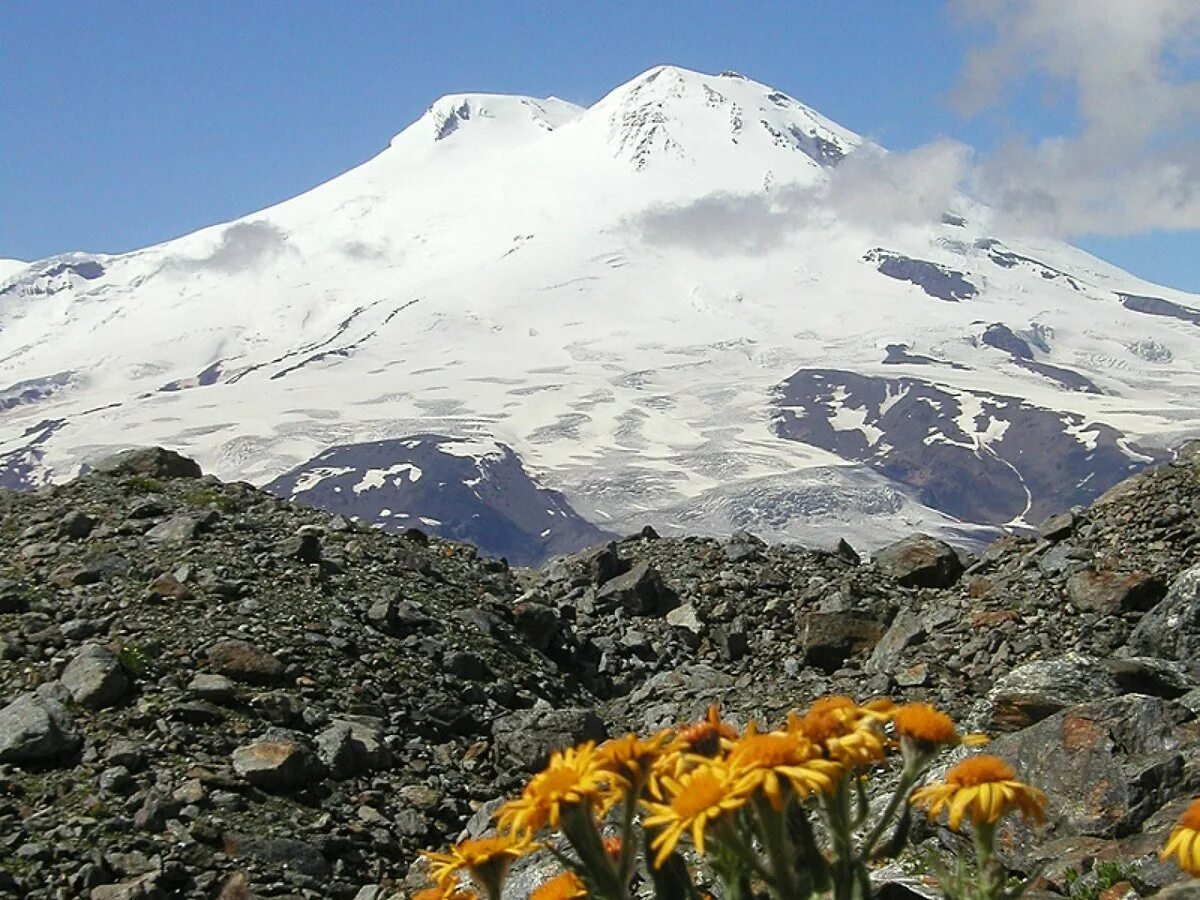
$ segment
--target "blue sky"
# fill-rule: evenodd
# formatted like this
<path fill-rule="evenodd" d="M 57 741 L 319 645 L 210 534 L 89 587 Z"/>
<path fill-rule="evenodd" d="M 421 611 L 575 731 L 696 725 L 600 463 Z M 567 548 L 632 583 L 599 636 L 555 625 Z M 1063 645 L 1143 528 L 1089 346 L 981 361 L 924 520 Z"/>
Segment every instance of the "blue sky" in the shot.
<path fill-rule="evenodd" d="M 0 12 L 0 256 L 32 259 L 71 249 L 115 252 L 155 243 L 219 221 L 232 219 L 294 195 L 371 157 L 441 94 L 471 90 L 557 96 L 585 105 L 652 65 L 669 63 L 705 71 L 734 69 L 795 96 L 842 124 L 900 151 L 945 137 L 974 147 L 982 163 L 1013 158 L 1004 174 L 1037 156 L 1008 151 L 1096 130 L 1077 102 L 1107 88 L 1060 70 L 1054 76 L 1020 68 L 1021 53 L 1041 53 L 1037 40 L 1072 27 L 1070 20 L 1043 23 L 1047 32 L 997 34 L 997 24 L 1031 0 L 959 0 L 947 6 L 927 0 L 777 2 L 459 2 L 453 3 L 293 2 L 29 2 L 7 0 Z M 1075 242 L 1149 279 L 1200 292 L 1200 232 L 1190 210 L 1161 215 L 1137 197 L 1096 198 L 1094 183 L 1079 186 L 1063 203 L 1105 211 L 1098 219 L 1123 220 L 1134 234 L 1080 235 L 1079 215 L 1064 218 Z M 961 113 L 964 65 L 974 58 L 976 96 L 994 81 L 1003 87 L 968 116 Z M 1163 116 L 1164 143 L 1182 154 L 1194 149 Z M 1193 59 L 1175 59 L 1174 78 L 1200 76 Z M 1164 42 L 1179 20 L 1165 21 L 1144 40 Z M 1009 55 L 988 53 L 989 41 Z M 1177 7 L 1177 0 L 1146 0 Z M 1141 99 L 1122 95 L 1135 108 Z"/>

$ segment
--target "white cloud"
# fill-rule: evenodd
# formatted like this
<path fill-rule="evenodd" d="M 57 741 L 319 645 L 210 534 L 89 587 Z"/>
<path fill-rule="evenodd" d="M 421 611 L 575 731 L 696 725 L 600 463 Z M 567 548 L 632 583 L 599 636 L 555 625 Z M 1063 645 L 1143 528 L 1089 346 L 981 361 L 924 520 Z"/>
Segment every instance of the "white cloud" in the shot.
<path fill-rule="evenodd" d="M 838 221 L 886 233 L 895 228 L 936 222 L 953 205 L 957 188 L 969 170 L 971 151 L 967 146 L 951 141 L 937 141 L 906 153 L 888 153 L 873 145 L 863 145 L 829 172 L 828 178 L 810 186 L 785 185 L 764 193 L 748 194 L 716 193 L 687 204 L 663 206 L 649 211 L 630 224 L 643 239 L 651 243 L 683 245 L 704 253 L 757 255 L 772 251 L 802 229 Z"/>
<path fill-rule="evenodd" d="M 1002 218 L 1020 227 L 1068 235 L 1092 233 L 1125 234 L 1145 231 L 1200 228 L 1200 20 L 1200 3 L 1195 0 L 951 0 L 951 9 L 969 23 L 985 28 L 989 37 L 969 51 L 954 98 L 964 112 L 975 113 L 1004 101 L 1008 90 L 1042 78 L 1074 99 L 1079 128 L 1034 142 L 1015 140 L 980 161 L 969 182 L 973 193 L 997 208 Z"/>

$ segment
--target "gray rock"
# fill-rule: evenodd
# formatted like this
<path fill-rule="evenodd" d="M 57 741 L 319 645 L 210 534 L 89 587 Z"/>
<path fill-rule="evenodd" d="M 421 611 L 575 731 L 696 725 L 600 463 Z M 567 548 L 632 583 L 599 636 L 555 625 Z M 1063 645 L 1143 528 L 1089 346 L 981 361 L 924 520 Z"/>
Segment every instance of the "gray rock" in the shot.
<path fill-rule="evenodd" d="M 234 681 L 224 675 L 208 673 L 198 673 L 187 685 L 188 692 L 197 698 L 220 704 L 227 704 L 233 702 L 237 695 L 237 687 Z"/>
<path fill-rule="evenodd" d="M 262 740 L 237 748 L 232 755 L 232 761 L 235 772 L 249 783 L 266 791 L 282 793 L 302 787 L 320 776 L 321 771 L 318 759 L 310 749 L 299 743 L 289 740 Z"/>
<path fill-rule="evenodd" d="M 528 771 L 536 771 L 545 765 L 552 751 L 567 748 L 586 740 L 604 740 L 608 735 L 603 723 L 593 710 L 581 708 L 554 709 L 541 706 L 511 713 L 496 719 L 492 729 L 496 752 L 501 761 L 518 765 Z"/>
<path fill-rule="evenodd" d="M 704 632 L 705 627 L 694 604 L 690 603 L 685 603 L 667 613 L 666 618 L 667 624 L 678 631 L 693 649 L 699 645 L 699 639 Z"/>
<path fill-rule="evenodd" d="M 664 615 L 677 604 L 677 598 L 664 584 L 658 572 L 647 562 L 640 562 L 627 572 L 610 579 L 596 591 L 594 602 L 595 609 L 606 612 L 620 609 L 631 615 Z"/>
<path fill-rule="evenodd" d="M 1165 587 L 1161 581 L 1143 572 L 1119 573 L 1106 570 L 1096 570 L 1088 568 L 1075 573 L 1067 580 L 1067 593 L 1069 598 L 1078 608 L 1090 610 L 1106 615 L 1115 615 L 1128 612 L 1149 610 L 1163 598 Z"/>
<path fill-rule="evenodd" d="M 0 711 L 0 763 L 39 763 L 63 757 L 77 751 L 83 743 L 76 728 L 74 719 L 60 700 L 52 696 L 53 691 L 40 690 L 21 695 Z"/>
<path fill-rule="evenodd" d="M 90 900 L 163 900 L 168 896 L 158 885 L 159 876 L 156 872 L 147 874 L 134 879 L 116 884 L 96 886 L 92 888 L 89 894 Z"/>
<path fill-rule="evenodd" d="M 1050 836 L 1075 835 L 1118 837 L 1129 834 L 1166 802 L 1187 793 L 1188 787 L 1182 779 L 1184 759 L 1180 751 L 1181 736 L 1166 700 L 1136 694 L 1071 707 L 1019 732 L 998 738 L 988 750 L 1013 764 L 1022 779 L 1045 790 L 1050 798 L 1048 829 Z"/>
<path fill-rule="evenodd" d="M 283 870 L 298 872 L 313 878 L 326 879 L 333 873 L 328 861 L 318 848 L 308 843 L 294 839 L 242 833 L 227 833 L 224 837 L 227 851 L 235 858 L 247 857 Z"/>
<path fill-rule="evenodd" d="M 1017 731 L 1044 719 L 1065 708 L 1089 701 L 1115 697 L 1123 692 L 1117 680 L 1100 660 L 1077 653 L 1071 653 L 1063 656 L 1031 662 L 1014 669 L 996 683 L 986 699 L 986 727 L 997 732 Z"/>
<path fill-rule="evenodd" d="M 850 656 L 874 647 L 884 634 L 884 626 L 875 620 L 845 612 L 814 612 L 803 616 L 798 626 L 798 640 L 804 651 L 806 663 L 831 672 L 841 667 Z"/>
<path fill-rule="evenodd" d="M 158 447 L 147 447 L 127 450 L 105 457 L 93 465 L 93 470 L 99 473 L 115 476 L 138 475 L 167 479 L 172 478 L 199 478 L 202 473 L 198 463 L 173 451 Z"/>
<path fill-rule="evenodd" d="M 916 587 L 949 587 L 955 583 L 963 571 L 961 560 L 953 548 L 944 542 L 924 534 L 915 534 L 885 547 L 874 555 L 874 564 L 881 573 L 905 586 Z"/>
<path fill-rule="evenodd" d="M 81 511 L 77 510 L 68 513 L 59 521 L 56 531 L 57 536 L 73 539 L 85 539 L 90 535 L 96 524 L 95 519 Z"/>
<path fill-rule="evenodd" d="M 181 514 L 172 517 L 156 525 L 146 532 L 146 538 L 152 541 L 170 544 L 185 544 L 195 539 L 201 530 L 202 524 L 201 520 L 194 516 L 186 514 Z"/>
<path fill-rule="evenodd" d="M 1195 566 L 1181 573 L 1171 585 L 1164 599 L 1146 614 L 1131 633 L 1129 646 L 1138 654 L 1186 661 L 1193 665 L 1200 654 L 1200 566 Z"/>
<path fill-rule="evenodd" d="M 1049 517 L 1040 525 L 1038 530 L 1039 536 L 1048 541 L 1057 541 L 1066 538 L 1073 532 L 1075 525 L 1075 516 L 1070 512 L 1064 512 Z"/>
<path fill-rule="evenodd" d="M 920 613 L 906 607 L 900 611 L 887 630 L 876 644 L 866 665 L 867 670 L 873 672 L 891 673 L 899 666 L 904 651 L 910 646 L 920 643 L 926 636 L 928 632 Z"/>
<path fill-rule="evenodd" d="M 75 702 L 93 709 L 100 709 L 115 704 L 129 691 L 131 684 L 127 673 L 114 654 L 105 647 L 93 643 L 84 646 L 63 671 L 61 681 L 66 686 Z"/>

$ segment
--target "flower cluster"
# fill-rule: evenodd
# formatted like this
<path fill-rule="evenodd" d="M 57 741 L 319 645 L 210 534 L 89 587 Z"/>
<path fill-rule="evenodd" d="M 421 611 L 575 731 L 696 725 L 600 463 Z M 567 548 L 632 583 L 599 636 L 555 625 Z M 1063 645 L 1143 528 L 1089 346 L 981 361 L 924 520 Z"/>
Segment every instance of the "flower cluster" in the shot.
<path fill-rule="evenodd" d="M 769 897 L 801 900 L 817 893 L 848 900 L 870 897 L 868 865 L 899 852 L 907 840 L 912 808 L 924 810 L 932 820 L 946 813 L 950 829 L 973 828 L 979 867 L 969 875 L 946 876 L 947 894 L 989 900 L 1005 897 L 1007 879 L 991 853 L 996 823 L 1010 811 L 1040 822 L 1046 800 L 1044 793 L 1018 780 L 1011 768 L 994 756 L 971 755 L 948 771 L 943 782 L 916 787 L 944 749 L 985 742 L 979 735 L 961 735 L 948 715 L 927 704 L 857 703 L 847 697 L 825 697 L 771 731 L 752 723 L 739 730 L 712 708 L 704 720 L 645 737 L 630 734 L 599 745 L 588 743 L 553 754 L 547 767 L 497 813 L 498 836 L 466 841 L 443 853 L 428 853 L 434 886 L 420 900 L 462 900 L 476 896 L 499 900 L 511 860 L 540 848 L 558 858 L 565 871 L 533 891 L 533 900 L 562 900 L 585 897 L 625 900 L 649 888 L 659 897 L 701 898 L 698 885 L 719 881 L 725 898 Z M 872 804 L 867 781 L 892 770 L 894 784 L 881 804 Z M 1200 853 L 1189 842 L 1179 855 Z"/>

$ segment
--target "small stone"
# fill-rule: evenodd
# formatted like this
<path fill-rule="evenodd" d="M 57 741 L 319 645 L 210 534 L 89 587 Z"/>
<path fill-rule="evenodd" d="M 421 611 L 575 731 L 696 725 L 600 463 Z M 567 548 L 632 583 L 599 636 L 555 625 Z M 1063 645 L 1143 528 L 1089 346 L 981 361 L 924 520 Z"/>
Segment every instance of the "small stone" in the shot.
<path fill-rule="evenodd" d="M 108 794 L 125 795 L 132 792 L 134 785 L 134 781 L 128 768 L 119 765 L 109 767 L 102 772 L 99 778 L 99 787 L 102 793 Z"/>

